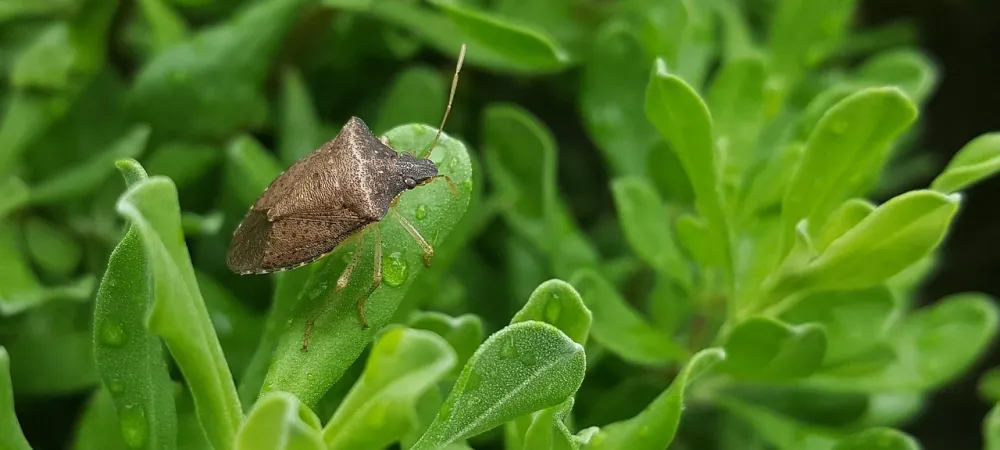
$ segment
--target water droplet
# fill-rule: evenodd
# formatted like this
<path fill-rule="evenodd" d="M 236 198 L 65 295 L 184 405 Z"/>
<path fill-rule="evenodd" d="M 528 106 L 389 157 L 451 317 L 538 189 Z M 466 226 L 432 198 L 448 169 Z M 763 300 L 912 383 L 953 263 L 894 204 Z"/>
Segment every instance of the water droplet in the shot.
<path fill-rule="evenodd" d="M 466 383 L 465 388 L 466 392 L 474 391 L 474 390 L 478 389 L 481 384 L 482 380 L 482 376 L 477 370 L 472 370 Z"/>
<path fill-rule="evenodd" d="M 344 263 L 350 263 L 353 257 L 353 251 L 345 251 L 342 256 L 341 258 Z"/>
<path fill-rule="evenodd" d="M 427 214 L 427 209 L 426 205 L 418 205 L 415 211 L 415 218 L 418 220 L 423 220 L 426 218 Z"/>
<path fill-rule="evenodd" d="M 848 125 L 846 121 L 842 120 L 838 120 L 831 125 L 831 129 L 834 133 L 841 134 L 847 131 Z"/>
<path fill-rule="evenodd" d="M 516 349 L 514 345 L 513 339 L 505 339 L 502 345 L 500 354 L 501 358 L 510 359 L 516 357 L 517 353 Z"/>
<path fill-rule="evenodd" d="M 102 324 L 99 335 L 99 339 L 102 344 L 110 346 L 119 346 L 123 344 L 124 340 L 124 331 L 120 323 L 112 322 Z"/>
<path fill-rule="evenodd" d="M 529 353 L 524 353 L 519 355 L 518 359 L 523 365 L 528 366 L 534 366 L 537 362 L 537 358 L 535 354 Z"/>
<path fill-rule="evenodd" d="M 107 386 L 110 392 L 114 394 L 121 394 L 124 390 L 124 386 L 121 380 L 115 379 L 111 379 L 113 380 L 108 381 Z"/>
<path fill-rule="evenodd" d="M 471 192 L 473 189 L 473 183 L 471 179 L 471 178 L 463 182 L 463 186 L 464 188 L 467 192 Z"/>
<path fill-rule="evenodd" d="M 454 157 L 453 157 L 449 159 L 448 166 L 453 171 L 457 169 L 459 165 L 459 163 L 458 158 Z"/>
<path fill-rule="evenodd" d="M 423 127 L 419 126 L 415 126 L 411 128 L 413 129 L 413 130 L 416 135 L 422 135 L 426 134 L 426 129 Z"/>
<path fill-rule="evenodd" d="M 393 287 L 397 287 L 403 284 L 406 280 L 408 276 L 408 266 L 401 252 L 393 252 L 383 259 L 383 282 L 388 285 Z"/>
<path fill-rule="evenodd" d="M 546 302 L 544 314 L 547 322 L 553 324 L 557 322 L 561 313 L 562 304 L 560 299 L 557 294 L 553 294 L 550 299 Z"/>
<path fill-rule="evenodd" d="M 140 406 L 132 405 L 124 408 L 119 415 L 121 429 L 123 439 L 127 446 L 134 448 L 139 448 L 144 445 L 148 434 L 148 426 L 144 410 Z"/>
<path fill-rule="evenodd" d="M 272 390 L 273 386 L 271 382 L 265 382 L 262 386 L 261 391 L 263 392 L 267 392 Z"/>

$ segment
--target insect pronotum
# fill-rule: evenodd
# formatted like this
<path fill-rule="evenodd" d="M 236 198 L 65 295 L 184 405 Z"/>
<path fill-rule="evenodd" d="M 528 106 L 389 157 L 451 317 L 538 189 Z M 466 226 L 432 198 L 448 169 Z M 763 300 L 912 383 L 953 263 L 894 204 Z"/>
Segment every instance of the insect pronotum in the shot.
<path fill-rule="evenodd" d="M 429 267 L 434 250 L 415 227 L 398 212 L 395 206 L 402 193 L 443 177 L 454 195 L 457 191 L 447 175 L 439 174 L 437 167 L 427 156 L 437 144 L 451 109 L 466 49 L 464 43 L 460 50 L 446 108 L 441 123 L 431 144 L 416 155 L 395 152 L 387 138 L 377 139 L 366 124 L 358 117 L 351 117 L 335 137 L 310 154 L 295 162 L 269 185 L 252 206 L 234 232 L 226 260 L 230 269 L 239 274 L 265 274 L 297 268 L 326 256 L 348 239 L 357 237 L 357 250 L 337 281 L 333 297 L 337 297 L 349 283 L 359 261 L 368 228 L 374 227 L 376 236 L 373 279 L 366 293 L 358 299 L 357 308 L 362 328 L 368 328 L 363 304 L 382 282 L 382 238 L 379 223 L 390 212 L 423 250 L 424 264 Z M 307 349 L 313 325 L 333 299 L 328 299 L 317 313 L 308 320 L 303 339 L 303 350 Z"/>

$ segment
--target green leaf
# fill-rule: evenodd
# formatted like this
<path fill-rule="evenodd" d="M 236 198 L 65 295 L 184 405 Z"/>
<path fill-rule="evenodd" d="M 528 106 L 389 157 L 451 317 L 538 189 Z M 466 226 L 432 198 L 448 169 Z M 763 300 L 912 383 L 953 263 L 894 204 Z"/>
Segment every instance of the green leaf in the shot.
<path fill-rule="evenodd" d="M 233 139 L 229 144 L 226 152 L 227 160 L 227 167 L 226 180 L 229 187 L 236 195 L 237 199 L 248 207 L 254 203 L 260 195 L 282 171 L 283 167 L 276 158 L 259 144 L 253 137 L 244 134 Z"/>
<path fill-rule="evenodd" d="M 1000 368 L 993 367 L 982 374 L 979 378 L 977 389 L 980 398 L 991 403 L 995 403 L 1000 402 Z"/>
<path fill-rule="evenodd" d="M 430 428 L 410 449 L 417 450 L 442 447 L 457 440 L 477 435 L 516 417 L 560 404 L 575 393 L 583 380 L 586 364 L 583 348 L 553 326 L 538 321 L 527 321 L 509 325 L 491 336 L 483 343 L 467 364 Z"/>
<path fill-rule="evenodd" d="M 917 441 L 912 437 L 900 431 L 888 428 L 880 427 L 875 428 L 870 428 L 852 435 L 840 441 L 831 450 L 868 450 L 872 449 L 887 450 L 920 450 L 921 448 Z"/>
<path fill-rule="evenodd" d="M 367 345 L 379 328 L 387 324 L 415 278 L 423 272 L 423 250 L 395 218 L 388 216 L 380 222 L 383 253 L 382 285 L 365 300 L 365 312 L 370 329 L 361 329 L 356 302 L 371 286 L 376 234 L 370 231 L 361 250 L 351 243 L 318 262 L 289 321 L 285 325 L 264 384 L 264 390 L 278 390 L 292 393 L 308 405 L 314 405 L 341 376 Z M 467 149 L 457 140 L 444 133 L 430 156 L 443 174 L 448 175 L 458 188 L 454 195 L 443 179 L 403 194 L 396 208 L 424 237 L 431 246 L 440 246 L 467 209 L 471 187 L 471 167 Z M 437 130 L 427 125 L 405 125 L 390 130 L 387 134 L 397 151 L 420 151 L 428 146 Z M 339 293 L 335 295 L 336 282 L 347 263 L 344 251 L 348 249 L 362 252 L 350 283 Z M 324 308 L 312 331 L 308 351 L 301 351 L 307 321 L 319 312 Z M 423 219 L 417 219 L 417 210 L 422 206 L 426 214 Z"/>
<path fill-rule="evenodd" d="M 901 323 L 887 334 L 887 339 L 896 355 L 895 361 L 877 372 L 863 377 L 854 377 L 843 381 L 826 378 L 815 380 L 818 385 L 842 389 L 873 391 L 909 391 L 924 392 L 947 383 L 966 371 L 979 357 L 996 336 L 998 324 L 998 310 L 991 298 L 982 294 L 964 293 L 947 297 L 906 317 Z"/>
<path fill-rule="evenodd" d="M 10 368 L 10 358 L 6 349 L 0 345 L 0 445 L 11 450 L 31 450 L 31 446 L 27 441 L 22 432 L 15 413 L 13 391 L 11 383 Z"/>
<path fill-rule="evenodd" d="M 808 220 L 811 226 L 822 224 L 833 209 L 856 192 L 866 181 L 866 177 L 882 167 L 892 141 L 916 119 L 917 111 L 911 101 L 897 88 L 871 88 L 853 94 L 838 103 L 825 114 L 810 135 L 801 161 L 785 193 L 782 208 L 784 235 L 783 253 L 787 253 L 795 225 L 802 219 Z"/>
<path fill-rule="evenodd" d="M 148 271 L 148 262 L 139 231 L 131 224 L 120 243 L 111 254 L 105 275 L 98 290 L 94 308 L 94 357 L 102 379 L 109 392 L 121 424 L 121 432 L 124 442 L 131 447 L 151 449 L 176 447 L 177 426 L 173 387 L 160 339 L 146 331 L 145 322 L 152 295 Z M 133 186 L 147 179 L 143 169 L 133 159 L 117 162 L 128 185 Z"/>
<path fill-rule="evenodd" d="M 431 0 L 432 4 L 441 9 L 451 20 L 463 34 L 504 58 L 533 71 L 553 71 L 561 69 L 570 62 L 569 56 L 559 45 L 541 31 L 470 8 L 452 0 Z"/>
<path fill-rule="evenodd" d="M 0 266 L 0 316 L 11 316 L 39 306 L 53 300 L 85 300 L 90 298 L 96 281 L 92 275 L 87 274 L 69 283 L 53 287 L 43 286 L 32 270 L 29 262 L 20 245 L 21 231 L 14 223 L 0 221 L 0 261 L 4 261 Z"/>
<path fill-rule="evenodd" d="M 442 337 L 450 344 L 457 358 L 451 374 L 457 377 L 468 360 L 472 356 L 483 340 L 483 323 L 479 316 L 471 314 L 466 314 L 456 317 L 452 317 L 445 314 L 431 311 L 423 311 L 415 314 L 410 318 L 408 326 L 412 328 L 431 331 Z"/>
<path fill-rule="evenodd" d="M 82 247 L 67 230 L 38 217 L 28 217 L 24 223 L 24 234 L 28 251 L 37 265 L 43 270 L 59 276 L 71 276 L 79 264 L 82 256 Z"/>
<path fill-rule="evenodd" d="M 769 443 L 778 450 L 829 450 L 843 437 L 841 433 L 825 428 L 800 422 L 763 407 L 752 405 L 730 398 L 721 398 L 719 404 L 736 416 L 749 424 L 763 440 Z"/>
<path fill-rule="evenodd" d="M 717 175 L 717 166 L 712 137 L 712 122 L 706 105 L 694 90 L 684 81 L 668 72 L 666 64 L 662 59 L 657 59 L 649 81 L 646 98 L 646 115 L 672 147 L 685 170 L 692 185 L 698 210 L 707 220 L 716 246 L 720 247 L 726 270 L 730 270 L 729 255 L 729 235 Z"/>
<path fill-rule="evenodd" d="M 918 50 L 914 49 L 902 48 L 904 49 L 892 49 L 881 52 L 868 60 L 856 70 L 853 76 L 859 83 L 871 87 L 893 85 L 901 89 L 917 104 L 923 104 L 937 85 L 939 80 L 938 69 L 929 56 Z"/>
<path fill-rule="evenodd" d="M 236 298 L 233 293 L 208 274 L 200 270 L 196 270 L 196 278 L 200 287 L 209 314 L 232 373 L 243 373 L 248 365 L 257 347 L 256 338 L 263 327 L 263 319 Z"/>
<path fill-rule="evenodd" d="M 144 150 L 151 131 L 150 127 L 146 125 L 137 125 L 112 144 L 108 150 L 90 159 L 85 163 L 54 176 L 32 188 L 31 193 L 31 202 L 35 205 L 40 205 L 70 201 L 84 197 L 96 190 L 113 172 L 113 164 L 116 160 L 124 158 L 137 158 Z"/>
<path fill-rule="evenodd" d="M 724 176 L 733 178 L 738 181 L 740 175 L 752 161 L 755 155 L 757 140 L 765 119 L 764 100 L 766 76 L 764 62 L 760 57 L 748 57 L 728 61 L 720 70 L 714 79 L 708 92 L 708 107 L 712 117 L 715 141 L 721 160 L 718 165 L 723 169 Z"/>
<path fill-rule="evenodd" d="M 826 350 L 823 360 L 825 366 L 840 363 L 848 359 L 862 355 L 874 345 L 878 344 L 887 333 L 896 305 L 891 293 L 883 286 L 876 286 L 868 289 L 853 291 L 836 291 L 808 294 L 781 315 L 781 319 L 792 324 L 805 324 L 810 323 L 822 325 L 826 334 Z"/>
<path fill-rule="evenodd" d="M 234 449 L 239 450 L 326 450 L 320 431 L 320 421 L 312 411 L 291 394 L 280 392 L 271 392 L 264 395 L 255 405 L 254 409 L 250 411 L 237 436 Z"/>
<path fill-rule="evenodd" d="M 946 193 L 951 193 L 967 189 L 992 176 L 1000 169 L 1000 133 L 988 133 L 979 136 L 968 143 L 954 156 L 945 169 L 931 184 L 931 189 Z"/>
<path fill-rule="evenodd" d="M 183 142 L 170 142 L 157 147 L 144 159 L 143 164 L 151 175 L 161 175 L 171 179 L 180 189 L 202 179 L 221 162 L 223 155 L 222 149 L 211 145 Z"/>
<path fill-rule="evenodd" d="M 410 429 L 418 424 L 416 413 L 417 401 L 426 390 L 432 388 L 456 364 L 456 354 L 444 339 L 430 332 L 399 327 L 390 329 L 382 334 L 375 343 L 362 376 L 354 385 L 324 429 L 323 438 L 329 449 L 381 449 L 398 440 Z"/>
<path fill-rule="evenodd" d="M 667 335 L 655 328 L 644 318 L 627 304 L 610 283 L 593 270 L 584 269 L 573 275 L 570 283 L 575 287 L 583 299 L 586 306 L 592 313 L 594 321 L 591 330 L 594 340 L 629 362 L 646 365 L 665 365 L 685 358 L 688 353 Z"/>
<path fill-rule="evenodd" d="M 646 119 L 642 104 L 645 94 L 644 84 L 648 79 L 648 61 L 641 45 L 628 23 L 621 21 L 610 21 L 597 31 L 593 43 L 592 53 L 584 63 L 579 100 L 584 125 L 616 175 L 637 175 L 645 173 L 648 150 L 658 138 L 656 131 Z"/>
<path fill-rule="evenodd" d="M 559 329 L 574 341 L 581 345 L 585 344 L 590 330 L 592 315 L 585 305 L 579 293 L 568 283 L 562 280 L 552 279 L 542 283 L 533 291 L 526 304 L 511 318 L 511 324 L 526 321 L 536 321 L 549 323 Z"/>
<path fill-rule="evenodd" d="M 382 101 L 378 116 L 371 130 L 376 133 L 382 133 L 398 125 L 409 123 L 416 123 L 435 124 L 439 123 L 445 111 L 448 92 L 446 83 L 436 71 L 424 66 L 416 66 L 408 69 L 399 74 L 394 80 Z"/>
<path fill-rule="evenodd" d="M 93 392 L 87 402 L 76 426 L 72 442 L 69 448 L 73 450 L 128 450 L 120 431 L 120 424 L 112 397 L 106 388 L 102 387 Z"/>
<path fill-rule="evenodd" d="M 959 199 L 955 193 L 950 196 L 927 190 L 909 191 L 893 198 L 878 207 L 855 226 L 831 243 L 819 257 L 811 261 L 804 267 L 787 269 L 774 289 L 776 300 L 787 293 L 803 288 L 817 290 L 837 289 L 842 290 L 863 289 L 882 282 L 915 263 L 928 254 L 941 242 L 958 208 Z"/>
<path fill-rule="evenodd" d="M 153 54 L 158 54 L 185 40 L 188 34 L 188 30 L 183 17 L 171 9 L 164 0 L 140 0 L 139 3 L 146 22 L 149 26 L 151 34 L 151 49 Z"/>
<path fill-rule="evenodd" d="M 657 187 L 659 191 L 668 202 L 686 206 L 692 204 L 694 198 L 693 189 L 685 171 L 676 154 L 668 142 L 660 140 L 654 143 L 647 154 L 645 174 Z"/>
<path fill-rule="evenodd" d="M 694 2 L 678 0 L 651 2 L 636 2 L 642 8 L 635 12 L 643 43 L 649 53 L 663 59 L 671 70 L 690 85 L 701 86 L 715 52 L 716 33 L 711 2 L 703 1 Z"/>
<path fill-rule="evenodd" d="M 586 448 L 595 450 L 608 449 L 622 449 L 651 450 L 667 448 L 673 441 L 680 423 L 686 389 L 696 380 L 727 358 L 727 353 L 719 348 L 709 348 L 700 351 L 693 356 L 671 383 L 670 387 L 665 390 L 650 403 L 643 411 L 633 418 L 604 426 L 592 438 Z"/>
<path fill-rule="evenodd" d="M 267 112 L 266 100 L 261 90 L 271 63 L 289 29 L 307 0 L 268 0 L 250 4 L 228 21 L 206 29 L 180 43 L 171 46 L 155 56 L 149 63 L 141 68 L 132 87 L 130 109 L 136 117 L 151 124 L 157 132 L 177 138 L 190 137 L 224 137 L 241 128 L 259 126 L 265 121 Z"/>
<path fill-rule="evenodd" d="M 740 206 L 742 215 L 744 217 L 775 207 L 779 207 L 804 153 L 804 146 L 796 141 L 779 149 L 771 158 L 760 163 L 763 167 L 757 166 L 750 179 L 749 187 L 737 195 L 741 202 Z"/>
<path fill-rule="evenodd" d="M 995 405 L 990 411 L 982 425 L 985 444 L 984 446 L 984 450 L 996 450 L 1000 449 L 1000 405 Z"/>
<path fill-rule="evenodd" d="M 285 164 L 289 165 L 315 151 L 323 143 L 322 124 L 317 116 L 308 88 L 303 79 L 300 71 L 296 69 L 286 69 L 282 75 L 282 83 L 280 109 L 280 121 L 278 153 Z"/>
<path fill-rule="evenodd" d="M 147 321 L 148 330 L 162 337 L 192 391 L 199 419 L 213 445 L 220 448 L 228 448 L 232 446 L 243 415 L 231 375 L 197 283 L 187 249 L 182 239 L 180 212 L 175 185 L 168 179 L 155 176 L 131 186 L 118 201 L 117 209 L 139 232 L 149 262 L 154 294 L 153 303 Z"/>
<path fill-rule="evenodd" d="M 770 65 L 775 74 L 778 89 L 787 93 L 798 80 L 802 73 L 822 62 L 835 48 L 847 28 L 847 24 L 857 0 L 831 0 L 818 2 L 807 0 L 786 0 L 779 3 L 773 17 L 769 32 L 769 43 Z"/>
<path fill-rule="evenodd" d="M 574 403 L 574 399 L 571 397 L 560 405 L 535 412 L 530 415 L 530 422 L 525 432 L 521 449 L 534 449 L 573 450 L 580 448 L 578 444 L 564 422 Z"/>
<path fill-rule="evenodd" d="M 825 251 L 834 241 L 842 236 L 856 226 L 876 209 L 875 205 L 864 199 L 850 199 L 843 203 L 833 212 L 813 239 L 816 251 L 821 252 Z"/>
<path fill-rule="evenodd" d="M 626 238 L 635 253 L 662 274 L 670 277 L 686 289 L 691 289 L 693 285 L 691 270 L 675 242 L 663 201 L 659 196 L 654 186 L 644 177 L 631 176 L 612 179 L 611 187 L 619 220 Z"/>
<path fill-rule="evenodd" d="M 727 360 L 724 366 L 725 370 L 741 378 L 764 380 L 789 380 L 807 377 L 816 371 L 822 363 L 827 348 L 827 337 L 823 326 L 812 323 L 794 326 L 767 317 L 751 317 L 737 325 L 728 336 L 724 347 L 727 355 Z"/>
<path fill-rule="evenodd" d="M 33 0 L 31 1 L 20 1 L 6 2 L 0 5 L 0 22 L 15 21 L 21 19 L 28 19 L 51 15 L 65 14 L 73 9 L 74 0 Z"/>
<path fill-rule="evenodd" d="M 0 221 L 9 213 L 18 209 L 27 203 L 30 197 L 30 192 L 28 187 L 19 177 L 8 177 L 0 185 Z"/>

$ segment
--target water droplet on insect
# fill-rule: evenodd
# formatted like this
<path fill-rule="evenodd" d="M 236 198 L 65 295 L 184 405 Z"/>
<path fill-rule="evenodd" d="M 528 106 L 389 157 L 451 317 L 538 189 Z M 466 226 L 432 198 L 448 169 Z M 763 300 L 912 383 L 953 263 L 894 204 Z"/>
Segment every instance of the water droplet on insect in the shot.
<path fill-rule="evenodd" d="M 550 298 L 546 303 L 544 312 L 545 318 L 548 323 L 553 323 L 557 322 L 561 313 L 562 306 L 560 298 L 557 294 L 553 294 Z"/>
<path fill-rule="evenodd" d="M 517 356 L 517 352 L 514 345 L 513 339 L 505 339 L 502 345 L 500 354 L 501 358 L 505 359 L 509 359 L 513 358 Z"/>
<path fill-rule="evenodd" d="M 122 327 L 119 323 L 111 322 L 107 322 L 101 326 L 100 332 L 99 334 L 101 343 L 110 346 L 114 346 L 116 347 L 122 345 L 124 341 L 124 331 Z"/>
<path fill-rule="evenodd" d="M 464 188 L 467 192 L 471 192 L 473 189 L 473 184 L 471 179 L 468 179 L 462 183 Z"/>
<path fill-rule="evenodd" d="M 401 252 L 393 252 L 383 259 L 383 282 L 388 285 L 393 287 L 397 287 L 403 284 L 406 280 L 408 276 L 408 266 Z"/>
<path fill-rule="evenodd" d="M 426 205 L 418 205 L 415 212 L 415 218 L 418 220 L 423 220 L 426 218 L 427 214 L 427 209 Z"/>
<path fill-rule="evenodd" d="M 124 407 L 120 412 L 119 417 L 123 440 L 130 448 L 140 448 L 145 444 L 148 433 L 148 427 L 145 412 L 141 407 L 134 405 Z"/>
<path fill-rule="evenodd" d="M 116 379 L 108 380 L 107 386 L 109 391 L 114 394 L 121 394 L 124 390 L 124 386 L 121 380 Z"/>

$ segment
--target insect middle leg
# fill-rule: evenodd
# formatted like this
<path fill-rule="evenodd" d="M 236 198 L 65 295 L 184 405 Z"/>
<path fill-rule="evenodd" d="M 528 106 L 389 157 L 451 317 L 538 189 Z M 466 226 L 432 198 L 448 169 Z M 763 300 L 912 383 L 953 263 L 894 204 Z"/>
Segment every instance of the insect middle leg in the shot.
<path fill-rule="evenodd" d="M 338 278 L 333 295 L 334 298 L 338 297 L 340 293 L 349 283 L 354 271 L 358 265 L 364 244 L 365 232 L 360 232 L 358 242 L 353 253 L 351 261 Z M 303 340 L 302 350 L 307 350 L 311 334 L 316 321 L 323 314 L 334 299 L 329 299 L 323 304 L 318 312 L 308 320 L 306 329 Z M 364 326 L 364 319 L 362 315 L 362 321 Z"/>
<path fill-rule="evenodd" d="M 422 249 L 424 254 L 423 257 L 425 267 L 431 267 L 431 260 L 434 254 L 434 249 L 423 237 L 415 227 L 407 220 L 393 207 L 389 208 L 393 213 L 399 222 L 406 230 Z"/>
<path fill-rule="evenodd" d="M 357 306 L 359 316 L 363 330 L 368 328 L 364 307 L 366 301 L 380 285 L 382 280 L 382 240 L 380 227 L 376 224 L 375 227 L 377 236 L 376 241 L 375 254 L 373 268 L 373 277 L 372 282 L 367 292 L 358 301 Z"/>

